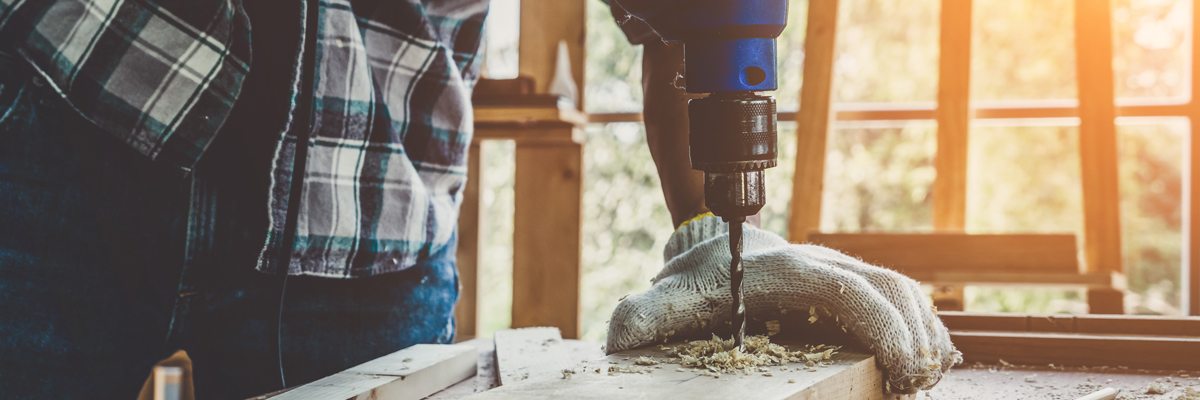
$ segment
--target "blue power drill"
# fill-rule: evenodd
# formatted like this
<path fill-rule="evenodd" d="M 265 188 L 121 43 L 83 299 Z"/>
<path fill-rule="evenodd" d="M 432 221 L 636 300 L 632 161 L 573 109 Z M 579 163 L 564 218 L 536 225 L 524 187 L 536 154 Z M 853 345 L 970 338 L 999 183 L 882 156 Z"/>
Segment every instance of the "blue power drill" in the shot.
<path fill-rule="evenodd" d="M 666 41 L 684 42 L 686 92 L 691 93 L 709 93 L 707 97 L 691 100 L 688 105 L 691 168 L 704 172 L 705 205 L 728 224 L 731 259 L 730 273 L 735 346 L 744 351 L 746 315 L 742 292 L 742 225 L 747 217 L 758 213 L 765 203 L 765 184 L 763 171 L 777 164 L 776 101 L 760 92 L 777 89 L 776 64 L 776 39 L 786 26 L 787 0 L 618 0 L 627 12 L 645 21 Z"/>

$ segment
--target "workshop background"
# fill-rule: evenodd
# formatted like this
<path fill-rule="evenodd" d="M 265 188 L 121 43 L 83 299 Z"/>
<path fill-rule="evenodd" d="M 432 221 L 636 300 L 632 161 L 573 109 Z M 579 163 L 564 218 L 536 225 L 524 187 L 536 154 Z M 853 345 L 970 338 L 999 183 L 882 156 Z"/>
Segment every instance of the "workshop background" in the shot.
<path fill-rule="evenodd" d="M 611 311 L 624 295 L 645 291 L 663 263 L 662 250 L 672 228 L 640 122 L 591 123 L 586 128 L 582 298 L 582 340 L 603 341 Z M 1077 118 L 971 120 L 969 135 L 966 232 L 973 233 L 1082 233 L 1081 185 Z M 1183 259 L 1183 174 L 1190 127 L 1186 117 L 1119 117 L 1117 121 L 1122 253 L 1129 290 L 1124 301 L 1127 314 L 1180 315 Z M 931 190 L 935 176 L 936 123 L 933 119 L 901 121 L 834 121 L 828 144 L 820 229 L 833 232 L 932 232 Z M 972 106 L 1077 105 L 1072 0 L 974 0 L 973 7 L 970 84 Z M 934 0 L 841 0 L 839 10 L 833 91 L 834 108 L 861 103 L 890 103 L 899 108 L 934 104 L 937 99 L 940 1 Z M 1191 0 L 1111 0 L 1117 104 L 1185 103 L 1189 100 Z M 485 141 L 481 168 L 480 337 L 508 327 L 511 320 L 514 144 L 510 141 Z M 589 113 L 641 112 L 641 47 L 628 44 L 602 0 L 588 0 L 585 111 Z M 1084 289 L 1020 289 L 966 287 L 965 310 L 1042 313 L 1087 313 Z M 808 1 L 791 0 L 788 26 L 778 41 L 780 89 L 774 92 L 781 112 L 798 110 Z M 516 78 L 519 0 L 493 0 L 487 27 L 485 73 L 490 79 Z M 767 170 L 768 198 L 761 226 L 786 237 L 796 148 L 794 120 L 779 120 L 779 167 Z"/>

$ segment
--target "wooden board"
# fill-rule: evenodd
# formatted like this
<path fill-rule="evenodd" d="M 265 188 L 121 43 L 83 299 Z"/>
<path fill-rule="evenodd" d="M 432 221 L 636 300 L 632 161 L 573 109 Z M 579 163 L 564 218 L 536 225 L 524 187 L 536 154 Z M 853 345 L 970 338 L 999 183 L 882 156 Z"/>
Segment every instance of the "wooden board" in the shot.
<path fill-rule="evenodd" d="M 538 377 L 552 376 L 571 366 L 559 329 L 551 327 L 533 327 L 531 328 L 501 330 L 495 332 L 495 357 L 501 385 L 507 385 Z"/>
<path fill-rule="evenodd" d="M 950 331 L 951 338 L 957 349 L 962 351 L 965 362 L 996 362 L 1001 359 L 1014 364 L 1084 366 L 1092 367 L 1103 366 L 1172 370 L 1200 368 L 1200 338 L 1196 337 L 1038 333 L 958 331 Z"/>
<path fill-rule="evenodd" d="M 826 142 L 831 116 L 831 99 L 838 5 L 838 0 L 815 0 L 809 2 L 808 16 L 804 49 L 804 59 L 803 82 L 800 95 L 801 107 L 796 115 L 797 127 L 797 148 L 791 208 L 788 231 L 788 239 L 793 242 L 805 242 L 808 232 L 819 227 L 820 220 L 826 150 Z"/>
<path fill-rule="evenodd" d="M 1028 272 L 1002 272 L 998 273 L 984 272 L 933 272 L 911 271 L 905 274 L 916 280 L 936 284 L 965 285 L 1008 286 L 1073 287 L 1086 287 L 1090 290 L 1099 289 L 1124 289 L 1126 285 L 1126 279 L 1123 274 L 1113 272 L 1107 273 L 1100 272 L 1094 273 L 1050 273 Z M 1089 303 L 1096 299 L 1089 298 Z"/>
<path fill-rule="evenodd" d="M 925 273 L 974 272 L 999 273 L 1012 272 L 1032 274 L 1075 274 L 1079 272 L 1075 236 L 1070 234 L 1025 234 L 979 235 L 948 233 L 916 234 L 856 234 L 812 233 L 808 236 L 811 242 L 827 246 L 861 258 L 866 262 L 893 268 L 906 273 Z"/>
<path fill-rule="evenodd" d="M 476 374 L 478 349 L 470 345 L 435 345 L 421 344 L 410 347 L 272 397 L 275 400 L 303 399 L 308 400 L 342 400 L 349 399 L 368 400 L 396 400 L 421 399 Z"/>
<path fill-rule="evenodd" d="M 939 316 L 947 328 L 954 331 L 981 331 L 1063 333 L 1164 336 L 1188 336 L 1200 338 L 1200 318 L 1122 315 L 1059 315 L 1043 314 L 1037 315 L 947 312 L 939 312 Z"/>
<path fill-rule="evenodd" d="M 608 373 L 609 367 L 629 367 L 640 356 L 648 356 L 660 359 L 667 357 L 665 351 L 653 346 L 619 353 L 577 364 L 569 378 L 563 378 L 561 373 L 548 379 L 534 379 L 500 387 L 468 398 L 478 400 L 503 399 L 624 399 L 679 399 L 702 398 L 725 399 L 873 399 L 896 398 L 901 396 L 885 396 L 883 392 L 882 372 L 876 367 L 873 355 L 844 348 L 834 356 L 832 365 L 809 372 L 795 369 L 801 364 L 790 364 L 787 371 L 781 371 L 779 366 L 769 368 L 773 376 L 767 377 L 759 373 L 747 375 L 723 375 L 719 378 L 699 375 L 696 370 L 677 371 L 678 365 L 664 364 L 648 367 L 649 373 Z"/>

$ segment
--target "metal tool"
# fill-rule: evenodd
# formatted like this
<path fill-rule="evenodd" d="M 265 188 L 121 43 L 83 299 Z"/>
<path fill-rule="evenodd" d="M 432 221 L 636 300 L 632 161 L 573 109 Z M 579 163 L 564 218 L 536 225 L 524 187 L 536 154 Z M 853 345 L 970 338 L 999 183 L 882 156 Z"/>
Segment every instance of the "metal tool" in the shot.
<path fill-rule="evenodd" d="M 776 166 L 777 138 L 775 99 L 759 92 L 777 89 L 776 70 L 776 39 L 786 25 L 787 0 L 644 0 L 636 2 L 621 1 L 625 9 L 654 28 L 665 41 L 683 41 L 685 56 L 685 84 L 687 93 L 710 93 L 708 97 L 691 100 L 688 107 L 691 163 L 693 168 L 704 172 L 706 206 L 728 224 L 731 259 L 730 271 L 734 338 L 736 346 L 744 351 L 746 315 L 742 297 L 743 270 L 741 261 L 742 241 L 742 225 L 748 216 L 757 214 L 765 202 L 764 169 Z"/>

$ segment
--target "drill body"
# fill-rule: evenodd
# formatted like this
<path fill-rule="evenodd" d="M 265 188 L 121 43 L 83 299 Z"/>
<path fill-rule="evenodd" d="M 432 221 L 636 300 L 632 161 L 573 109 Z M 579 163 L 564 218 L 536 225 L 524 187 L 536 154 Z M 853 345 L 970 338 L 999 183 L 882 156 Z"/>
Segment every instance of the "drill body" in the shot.
<path fill-rule="evenodd" d="M 741 252 L 742 224 L 748 216 L 757 214 L 765 203 L 765 180 L 762 171 L 776 165 L 777 151 L 776 104 L 774 98 L 758 93 L 777 89 L 776 58 L 776 40 L 786 25 L 787 0 L 622 0 L 622 6 L 633 15 L 647 22 L 664 40 L 684 42 L 685 88 L 688 93 L 710 95 L 689 101 L 689 143 L 692 168 L 704 172 L 705 203 L 709 210 L 729 224 L 733 329 L 737 347 L 744 350 L 745 310 L 742 300 L 742 277 Z"/>

